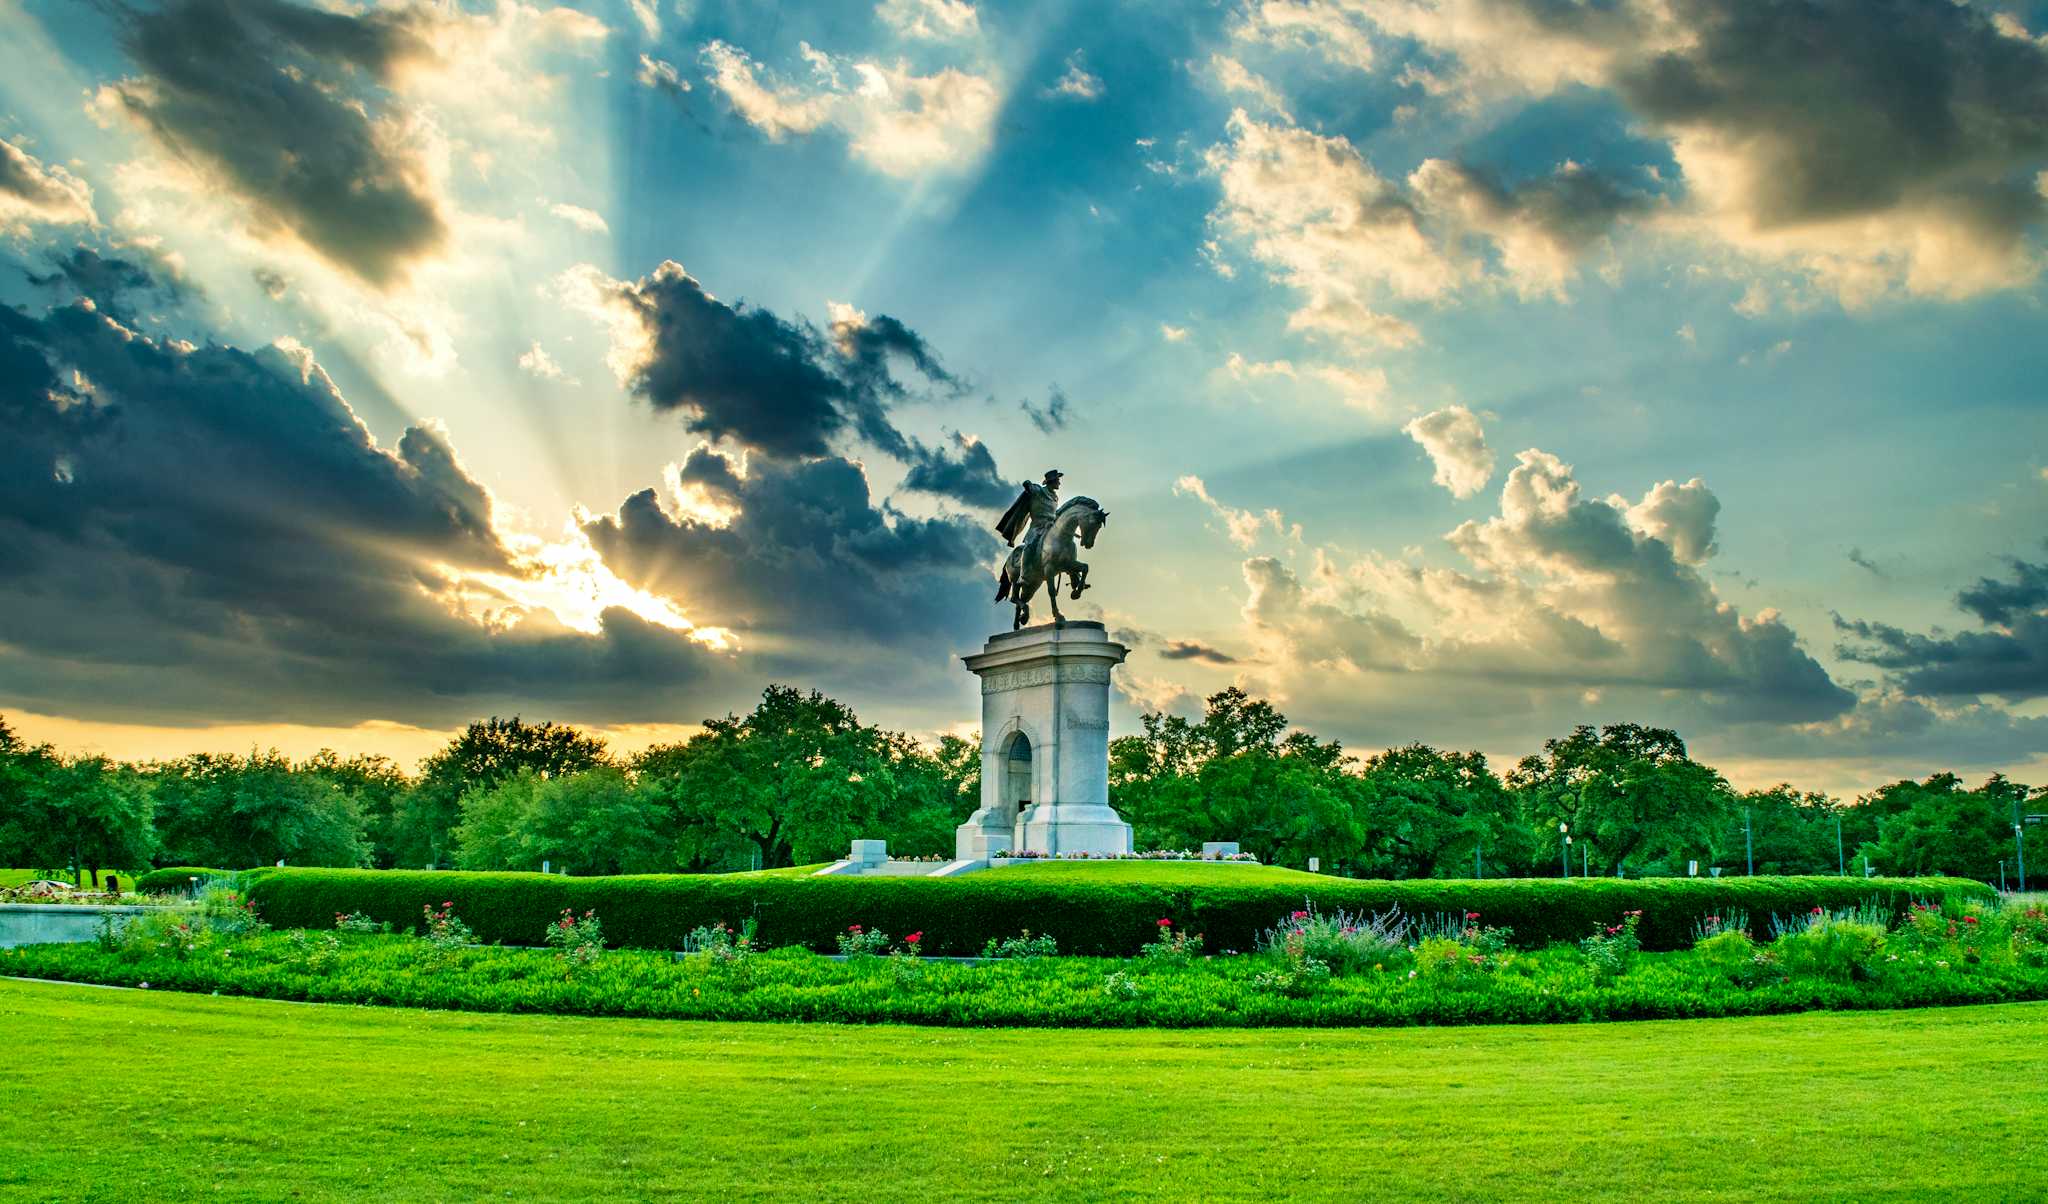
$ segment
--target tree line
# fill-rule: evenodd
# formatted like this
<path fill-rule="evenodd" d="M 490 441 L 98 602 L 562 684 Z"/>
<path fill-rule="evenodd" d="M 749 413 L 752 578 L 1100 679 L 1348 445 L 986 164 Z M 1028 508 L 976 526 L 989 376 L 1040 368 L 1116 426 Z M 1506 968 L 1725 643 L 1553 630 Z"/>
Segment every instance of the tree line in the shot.
<path fill-rule="evenodd" d="M 600 738 L 565 724 L 494 718 L 474 723 L 408 773 L 387 757 L 323 752 L 296 762 L 272 750 L 127 763 L 24 743 L 0 717 L 0 862 L 98 880 L 102 871 L 155 864 L 242 867 L 271 864 L 553 870 L 577 874 L 727 871 L 808 864 L 842 856 L 851 838 L 885 836 L 896 855 L 949 855 L 955 827 L 980 804 L 979 746 L 950 734 L 932 744 L 864 723 L 840 701 L 775 684 L 749 713 L 708 720 L 692 738 L 617 757 Z M 1409 745 L 1364 758 L 1290 725 L 1276 707 L 1233 688 L 1211 696 L 1200 720 L 1152 713 L 1110 748 L 1110 796 L 1144 848 L 1192 848 L 1207 840 L 1234 840 L 1264 861 L 1353 876 L 1401 878 L 1612 874 L 1759 873 L 1954 873 L 1992 881 L 2013 873 L 2013 823 L 2029 809 L 2048 809 L 2048 793 L 1994 775 L 1973 790 L 1952 772 L 1899 781 L 1849 801 L 1784 785 L 1742 792 L 1692 757 L 1675 731 L 1628 724 L 1578 728 L 1498 774 L 1483 754 Z"/>

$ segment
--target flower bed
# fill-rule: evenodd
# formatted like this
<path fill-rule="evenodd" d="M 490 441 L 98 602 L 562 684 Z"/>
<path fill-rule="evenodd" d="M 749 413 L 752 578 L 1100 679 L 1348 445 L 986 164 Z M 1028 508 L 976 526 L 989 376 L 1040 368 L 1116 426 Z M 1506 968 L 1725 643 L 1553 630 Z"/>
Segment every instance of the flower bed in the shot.
<path fill-rule="evenodd" d="M 554 950 L 462 946 L 446 939 L 462 921 L 445 906 L 432 910 L 429 936 L 363 934 L 357 926 L 271 933 L 229 895 L 194 916 L 149 918 L 91 945 L 28 947 L 0 954 L 0 972 L 23 976 L 286 999 L 475 1010 L 758 1020 L 1102 1027 L 1531 1023 L 1740 1015 L 1820 1009 L 1890 1008 L 2048 999 L 2048 913 L 1967 903 L 1916 912 L 1889 932 L 1851 911 L 1809 913 L 1766 944 L 1740 928 L 1720 928 L 1692 949 L 1658 955 L 1628 948 L 1636 916 L 1535 953 L 1514 949 L 1508 931 L 1473 915 L 1418 921 L 1297 911 L 1267 931 L 1260 953 L 1205 957 L 1201 937 L 1160 916 L 1142 957 L 1119 959 L 1024 954 L 977 964 L 944 963 L 923 956 L 924 932 L 895 939 L 865 926 L 839 933 L 844 961 L 793 948 L 757 953 L 750 936 L 719 927 L 694 934 L 699 952 L 683 955 L 599 948 L 597 916 L 556 916 Z"/>

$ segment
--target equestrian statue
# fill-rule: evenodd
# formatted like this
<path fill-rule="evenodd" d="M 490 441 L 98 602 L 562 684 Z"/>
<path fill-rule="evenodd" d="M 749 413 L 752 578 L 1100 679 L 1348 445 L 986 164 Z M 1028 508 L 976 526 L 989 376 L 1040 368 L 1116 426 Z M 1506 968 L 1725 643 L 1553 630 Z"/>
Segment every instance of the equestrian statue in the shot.
<path fill-rule="evenodd" d="M 1058 496 L 1062 473 L 1055 469 L 1045 472 L 1042 482 L 1023 482 L 1021 494 L 996 524 L 996 530 L 1011 546 L 1000 572 L 996 601 L 1010 600 L 1014 607 L 1013 630 L 1024 628 L 1029 620 L 1031 599 L 1042 583 L 1046 588 L 1055 624 L 1065 623 L 1057 605 L 1060 576 L 1066 576 L 1070 584 L 1070 600 L 1078 600 L 1087 588 L 1088 565 L 1078 558 L 1078 549 L 1091 548 L 1109 514 L 1094 499 L 1078 495 L 1062 503 Z"/>

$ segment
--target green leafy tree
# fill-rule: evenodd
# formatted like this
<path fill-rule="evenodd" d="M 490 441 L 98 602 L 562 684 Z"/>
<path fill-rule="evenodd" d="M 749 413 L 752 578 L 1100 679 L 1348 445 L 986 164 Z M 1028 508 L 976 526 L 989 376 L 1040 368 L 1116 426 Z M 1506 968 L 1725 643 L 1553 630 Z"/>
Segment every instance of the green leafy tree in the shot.
<path fill-rule="evenodd" d="M 1858 850 L 1880 874 L 1952 874 L 1996 882 L 2000 860 L 2015 857 L 2012 827 L 2016 803 L 2024 807 L 2030 788 L 1995 774 L 1976 790 L 1966 790 L 1955 773 L 1937 773 L 1920 782 L 1900 781 L 1884 787 L 1862 800 L 1877 816 L 1877 835 Z"/>
<path fill-rule="evenodd" d="M 673 815 L 655 791 L 641 788 L 619 767 L 608 765 L 560 777 L 545 778 L 529 768 L 490 787 L 469 792 L 461 801 L 463 820 L 455 830 L 458 866 L 466 870 L 538 870 L 545 861 L 552 868 L 579 875 L 665 872 L 673 869 Z"/>
<path fill-rule="evenodd" d="M 447 746 L 422 761 L 418 783 L 397 803 L 391 827 L 390 854 L 393 864 L 412 866 L 446 864 L 454 855 L 453 828 L 462 821 L 461 799 L 471 790 L 489 788 L 525 769 L 543 778 L 578 773 L 609 762 L 604 741 L 575 728 L 550 722 L 528 723 L 515 716 L 508 720 L 494 718 L 472 723 Z"/>
<path fill-rule="evenodd" d="M 231 754 L 194 754 L 174 761 L 151 764 L 144 772 L 157 808 L 158 829 L 165 862 L 237 869 L 271 864 L 279 860 L 298 865 L 357 866 L 368 864 L 370 849 L 357 799 L 321 773 L 299 770 L 275 750 L 242 758 Z"/>
<path fill-rule="evenodd" d="M 372 849 L 372 865 L 388 869 L 394 865 L 398 812 L 413 784 L 403 770 L 388 757 L 376 754 L 359 754 L 344 758 L 332 750 L 323 749 L 299 765 L 299 770 L 323 777 L 354 799 L 363 820 Z"/>
<path fill-rule="evenodd" d="M 682 826 L 677 859 L 684 865 L 718 864 L 717 858 L 756 855 L 765 869 L 840 857 L 851 839 L 887 831 L 887 821 L 900 811 L 897 761 L 889 734 L 861 724 L 850 708 L 817 692 L 803 693 L 789 686 L 771 685 L 749 715 L 707 720 L 703 733 L 640 764 L 665 775 L 660 787 L 675 807 Z"/>
<path fill-rule="evenodd" d="M 0 812 L 0 852 L 9 864 L 53 870 L 68 869 L 78 884 L 99 886 L 102 869 L 146 866 L 156 846 L 150 792 L 132 769 L 100 757 L 62 758 L 46 746 L 24 748 L 0 725 Z"/>
<path fill-rule="evenodd" d="M 1690 849 L 1706 850 L 1734 803 L 1731 789 L 1716 771 L 1691 760 L 1675 731 L 1618 723 L 1600 729 L 1580 725 L 1569 738 L 1546 740 L 1542 754 L 1525 757 L 1508 776 L 1507 784 L 1519 794 L 1539 848 L 1558 840 L 1557 824 L 1566 823 L 1575 842 L 1591 842 L 1590 858 L 1598 873 L 1620 867 L 1666 866 Z M 1578 872 L 1581 853 L 1573 848 L 1573 873 Z"/>
<path fill-rule="evenodd" d="M 1479 752 L 1444 752 L 1419 743 L 1386 751 L 1365 761 L 1362 770 L 1369 847 L 1379 854 L 1374 869 L 1392 877 L 1468 877 L 1474 872 L 1476 851 L 1491 863 L 1494 875 L 1517 873 L 1527 869 L 1533 848 L 1529 830 L 1520 820 L 1515 800 Z"/>
<path fill-rule="evenodd" d="M 1711 844 L 1712 863 L 1737 870 L 1746 867 L 1752 849 L 1757 874 L 1835 874 L 1839 869 L 1835 823 L 1838 817 L 1845 821 L 1842 850 L 1851 853 L 1858 843 L 1851 808 L 1824 794 L 1800 791 L 1788 784 L 1742 793 Z"/>
<path fill-rule="evenodd" d="M 1233 687 L 1208 697 L 1203 718 L 1196 723 L 1179 716 L 1151 714 L 1142 717 L 1143 734 L 1112 741 L 1109 782 L 1112 802 L 1133 826 L 1139 845 L 1187 848 L 1212 840 L 1234 840 L 1266 861 L 1299 865 L 1318 855 L 1334 869 L 1353 866 L 1365 850 L 1365 828 L 1361 818 L 1362 789 L 1339 743 L 1321 741 L 1304 731 L 1289 732 L 1286 717 L 1270 704 Z"/>

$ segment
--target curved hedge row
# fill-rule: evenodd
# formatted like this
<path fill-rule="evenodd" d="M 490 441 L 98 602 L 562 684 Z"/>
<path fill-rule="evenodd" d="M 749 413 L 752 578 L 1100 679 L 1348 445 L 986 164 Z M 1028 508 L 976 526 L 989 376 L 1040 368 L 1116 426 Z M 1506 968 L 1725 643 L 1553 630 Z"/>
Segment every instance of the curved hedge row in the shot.
<path fill-rule="evenodd" d="M 135 881 L 135 889 L 140 892 L 154 894 L 168 894 L 189 892 L 193 885 L 192 878 L 204 880 L 234 876 L 238 872 L 210 867 L 176 866 L 156 869 L 140 874 Z"/>
<path fill-rule="evenodd" d="M 833 950 L 835 937 L 856 923 L 897 936 L 922 930 L 928 954 L 972 955 L 989 939 L 1028 930 L 1054 935 L 1063 953 L 1129 955 L 1156 937 L 1161 917 L 1205 936 L 1208 951 L 1251 950 L 1259 933 L 1308 901 L 1319 908 L 1378 913 L 1396 907 L 1411 917 L 1477 911 L 1485 924 L 1513 927 L 1517 944 L 1532 947 L 1576 939 L 1639 908 L 1643 946 L 1656 951 L 1689 947 L 1695 921 L 1741 908 L 1767 931 L 1769 918 L 1875 902 L 1902 914 L 1913 901 L 1953 895 L 1991 898 L 1992 888 L 1969 879 L 1793 877 L 1674 879 L 1319 880 L 1313 883 L 1197 885 L 1007 878 L 1000 869 L 952 879 L 727 875 L 578 878 L 525 873 L 272 868 L 251 876 L 249 895 L 267 921 L 281 927 L 325 928 L 341 913 L 360 912 L 403 929 L 418 926 L 423 908 L 448 902 L 484 943 L 535 944 L 562 909 L 596 910 L 613 945 L 673 949 L 698 925 L 756 919 L 764 945 Z"/>

